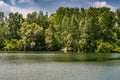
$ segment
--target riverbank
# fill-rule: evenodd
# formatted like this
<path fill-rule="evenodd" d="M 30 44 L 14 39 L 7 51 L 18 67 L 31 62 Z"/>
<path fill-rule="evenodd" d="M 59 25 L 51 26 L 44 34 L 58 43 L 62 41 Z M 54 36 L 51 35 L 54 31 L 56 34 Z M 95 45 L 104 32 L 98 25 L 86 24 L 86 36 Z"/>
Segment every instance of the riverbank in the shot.
<path fill-rule="evenodd" d="M 12 57 L 12 56 L 16 58 L 14 59 L 20 60 L 18 59 L 23 59 L 24 61 L 24 59 L 29 61 L 29 60 L 33 59 L 43 61 L 58 61 L 62 62 L 61 61 L 63 62 L 68 61 L 66 62 L 73 61 L 105 61 L 116 60 L 120 60 L 120 54 L 118 53 L 111 53 L 101 54 L 87 53 L 81 53 L 77 54 L 73 53 L 68 53 L 64 54 L 63 52 L 1 52 L 0 54 L 1 60 L 3 57 L 7 59 L 11 59 Z"/>

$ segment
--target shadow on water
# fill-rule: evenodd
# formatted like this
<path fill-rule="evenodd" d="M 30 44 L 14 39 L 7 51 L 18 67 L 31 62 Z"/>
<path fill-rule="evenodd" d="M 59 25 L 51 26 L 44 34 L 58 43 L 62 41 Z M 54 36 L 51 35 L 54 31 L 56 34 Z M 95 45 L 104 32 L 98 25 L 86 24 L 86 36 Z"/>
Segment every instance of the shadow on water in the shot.
<path fill-rule="evenodd" d="M 120 54 L 116 53 L 108 54 L 95 54 L 91 53 L 73 54 L 70 53 L 66 54 L 58 52 L 46 52 L 38 53 L 40 52 L 35 53 L 31 52 L 32 53 L 1 53 L 0 56 L 0 62 L 7 62 L 18 63 L 33 62 L 52 62 L 50 61 L 57 62 L 81 62 L 85 61 L 83 62 L 87 61 L 85 62 L 96 61 L 107 61 L 116 60 L 120 60 Z"/>

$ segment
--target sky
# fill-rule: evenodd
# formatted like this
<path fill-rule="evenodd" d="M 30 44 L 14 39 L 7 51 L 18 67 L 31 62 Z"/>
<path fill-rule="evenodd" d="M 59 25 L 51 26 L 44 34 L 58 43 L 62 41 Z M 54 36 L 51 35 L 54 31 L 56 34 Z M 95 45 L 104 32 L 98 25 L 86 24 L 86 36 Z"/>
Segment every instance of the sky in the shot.
<path fill-rule="evenodd" d="M 80 8 L 82 7 L 88 9 L 86 8 L 93 7 L 107 7 L 111 9 L 111 11 L 115 11 L 116 9 L 120 8 L 120 0 L 0 0 L 0 11 L 2 11 L 6 14 L 8 14 L 10 12 L 17 12 L 22 13 L 24 17 L 29 13 L 36 11 L 38 12 L 38 11 L 42 10 L 44 12 L 48 12 L 49 14 L 49 15 L 53 13 L 55 13 L 56 10 L 60 7 L 76 7 Z"/>

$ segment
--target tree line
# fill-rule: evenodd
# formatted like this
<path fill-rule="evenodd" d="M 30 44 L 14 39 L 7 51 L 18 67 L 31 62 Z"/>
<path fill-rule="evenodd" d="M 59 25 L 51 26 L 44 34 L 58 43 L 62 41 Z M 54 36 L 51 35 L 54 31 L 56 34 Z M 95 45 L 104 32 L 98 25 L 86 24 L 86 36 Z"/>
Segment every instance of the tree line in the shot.
<path fill-rule="evenodd" d="M 120 9 L 116 10 L 115 12 L 111 11 L 109 10 L 111 9 L 104 7 L 100 8 L 96 8 L 90 7 L 89 9 L 79 8 L 75 8 L 61 7 L 57 9 L 55 13 L 48 16 L 48 13 L 43 13 L 43 11 L 28 13 L 26 18 L 23 18 L 23 15 L 17 12 L 15 13 L 10 12 L 8 16 L 4 16 L 4 12 L 0 12 L 0 50 L 3 51 L 57 51 L 62 49 L 66 49 L 67 51 L 76 52 L 88 52 L 105 53 L 120 52 Z"/>

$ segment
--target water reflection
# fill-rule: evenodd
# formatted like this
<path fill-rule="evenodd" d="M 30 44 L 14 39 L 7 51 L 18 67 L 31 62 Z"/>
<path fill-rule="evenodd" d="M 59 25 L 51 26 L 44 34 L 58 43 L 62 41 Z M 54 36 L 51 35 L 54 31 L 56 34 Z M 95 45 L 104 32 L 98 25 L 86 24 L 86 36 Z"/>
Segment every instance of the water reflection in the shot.
<path fill-rule="evenodd" d="M 56 62 L 54 61 L 59 62 L 72 62 L 70 61 L 75 62 L 79 61 L 77 62 L 84 61 L 104 61 L 115 60 L 119 60 L 120 58 L 120 54 L 115 53 L 113 54 L 62 54 L 64 53 L 60 54 L 53 53 L 49 54 L 49 53 L 44 54 L 46 53 L 42 54 L 32 54 L 24 53 L 26 54 L 22 53 L 16 54 L 14 53 L 10 53 L 12 54 L 0 54 L 0 62 L 11 62 L 15 63 L 14 62 L 18 63 L 27 62 L 46 62 L 44 61 L 48 62 L 52 61 Z"/>
<path fill-rule="evenodd" d="M 21 53 L 17 54 L 0 54 L 0 80 L 117 80 L 120 78 L 119 73 L 120 75 L 120 60 L 115 60 L 120 58 L 120 54 L 82 54 L 58 54 L 54 53 L 48 54 L 50 53 L 40 54 L 36 54 Z"/>

